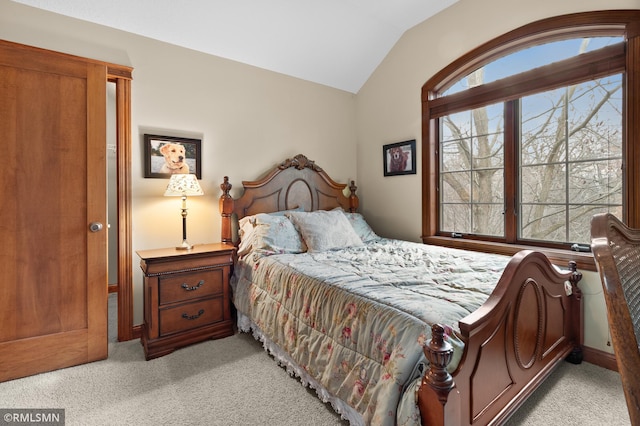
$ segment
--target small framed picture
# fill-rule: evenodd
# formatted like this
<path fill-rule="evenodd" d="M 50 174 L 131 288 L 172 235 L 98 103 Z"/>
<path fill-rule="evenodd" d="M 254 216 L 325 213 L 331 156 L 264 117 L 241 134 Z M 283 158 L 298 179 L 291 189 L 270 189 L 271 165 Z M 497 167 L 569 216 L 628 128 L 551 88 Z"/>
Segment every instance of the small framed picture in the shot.
<path fill-rule="evenodd" d="M 173 174 L 195 174 L 198 179 L 201 179 L 201 140 L 186 138 L 144 134 L 144 160 L 145 164 L 144 173 L 144 178 L 168 178 Z"/>
<path fill-rule="evenodd" d="M 407 141 L 384 145 L 383 152 L 384 176 L 388 176 L 412 174 L 416 174 L 416 140 L 409 140 Z"/>

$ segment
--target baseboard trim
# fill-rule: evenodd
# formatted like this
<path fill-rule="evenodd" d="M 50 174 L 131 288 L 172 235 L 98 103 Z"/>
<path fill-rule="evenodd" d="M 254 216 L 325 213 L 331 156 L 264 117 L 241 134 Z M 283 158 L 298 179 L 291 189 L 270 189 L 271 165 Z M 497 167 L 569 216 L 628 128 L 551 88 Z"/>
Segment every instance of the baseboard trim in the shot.
<path fill-rule="evenodd" d="M 593 348 L 589 347 L 583 347 L 584 361 L 613 371 L 618 371 L 616 358 L 615 355 L 610 353 Z"/>
<path fill-rule="evenodd" d="M 132 332 L 132 339 L 137 339 L 141 338 L 142 334 L 142 325 L 137 325 L 133 327 Z"/>

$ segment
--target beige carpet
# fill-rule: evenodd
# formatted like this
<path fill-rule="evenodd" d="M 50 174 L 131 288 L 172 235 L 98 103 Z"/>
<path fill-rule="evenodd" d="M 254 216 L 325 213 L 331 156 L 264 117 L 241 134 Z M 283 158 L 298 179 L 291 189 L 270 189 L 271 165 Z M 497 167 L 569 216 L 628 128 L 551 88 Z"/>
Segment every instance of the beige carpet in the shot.
<path fill-rule="evenodd" d="M 139 341 L 110 343 L 110 354 L 107 360 L 16 380 L 0 384 L 0 408 L 65 408 L 66 425 L 333 425 L 344 424 L 335 413 L 270 358 L 250 335 L 238 334 L 227 338 L 205 342 L 182 349 L 164 357 L 146 362 Z M 589 364 L 575 365 L 564 363 L 510 420 L 509 425 L 628 425 L 629 421 L 618 374 Z"/>
<path fill-rule="evenodd" d="M 238 334 L 224 339 L 209 341 L 181 349 L 164 357 L 145 362 L 142 346 L 138 340 L 116 343 L 110 333 L 109 356 L 106 360 L 7 382 L 0 384 L 0 408 L 65 408 L 66 425 L 255 425 L 304 426 L 345 424 L 332 410 L 276 363 L 249 334 Z M 589 364 L 575 365 L 563 363 L 510 420 L 508 425 L 630 425 L 618 374 Z"/>
<path fill-rule="evenodd" d="M 630 422 L 624 398 L 621 382 L 618 373 L 587 363 L 576 365 L 564 362 L 559 367 L 534 393 L 512 417 L 507 424 L 511 426 L 522 425 L 605 426 L 629 426 Z"/>
<path fill-rule="evenodd" d="M 0 384 L 0 408 L 65 408 L 66 425 L 299 425 L 306 424 L 325 425 L 342 424 L 338 417 L 270 358 L 250 335 L 244 334 L 187 347 L 164 357 L 146 362 L 139 341 L 110 343 L 110 352 L 107 360 L 33 376 Z"/>

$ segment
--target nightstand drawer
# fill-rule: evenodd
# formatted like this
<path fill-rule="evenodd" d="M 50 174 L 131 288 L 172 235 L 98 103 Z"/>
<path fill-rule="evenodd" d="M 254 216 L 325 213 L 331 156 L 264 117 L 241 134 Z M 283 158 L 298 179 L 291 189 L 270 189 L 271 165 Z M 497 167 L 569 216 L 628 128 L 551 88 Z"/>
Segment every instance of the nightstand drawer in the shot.
<path fill-rule="evenodd" d="M 159 282 L 159 304 L 163 305 L 175 302 L 184 301 L 216 295 L 223 292 L 224 280 L 224 269 L 221 268 L 212 270 L 172 275 L 160 277 Z"/>
<path fill-rule="evenodd" d="M 214 298 L 183 305 L 167 309 L 163 309 L 159 311 L 160 329 L 160 335 L 162 336 L 199 327 L 224 320 L 223 302 L 222 298 Z"/>

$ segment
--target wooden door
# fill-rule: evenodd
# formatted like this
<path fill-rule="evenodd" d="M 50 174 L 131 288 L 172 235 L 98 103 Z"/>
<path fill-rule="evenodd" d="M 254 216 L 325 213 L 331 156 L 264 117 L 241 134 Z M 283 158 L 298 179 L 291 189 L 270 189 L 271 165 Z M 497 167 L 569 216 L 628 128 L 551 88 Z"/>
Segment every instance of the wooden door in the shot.
<path fill-rule="evenodd" d="M 2 198 L 0 216 L 0 381 L 7 380 L 106 358 L 107 354 L 107 284 L 106 229 L 91 233 L 90 224 L 95 222 L 106 226 L 106 66 L 78 58 L 0 41 L 0 153 L 0 185 Z"/>

